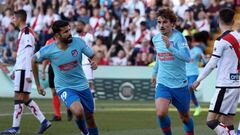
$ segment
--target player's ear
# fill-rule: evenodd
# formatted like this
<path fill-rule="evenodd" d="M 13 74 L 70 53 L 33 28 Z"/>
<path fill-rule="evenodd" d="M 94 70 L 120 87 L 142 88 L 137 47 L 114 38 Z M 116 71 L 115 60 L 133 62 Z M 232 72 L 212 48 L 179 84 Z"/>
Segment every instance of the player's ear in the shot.
<path fill-rule="evenodd" d="M 56 38 L 60 38 L 61 36 L 61 34 L 59 33 L 55 33 L 54 36 Z"/>

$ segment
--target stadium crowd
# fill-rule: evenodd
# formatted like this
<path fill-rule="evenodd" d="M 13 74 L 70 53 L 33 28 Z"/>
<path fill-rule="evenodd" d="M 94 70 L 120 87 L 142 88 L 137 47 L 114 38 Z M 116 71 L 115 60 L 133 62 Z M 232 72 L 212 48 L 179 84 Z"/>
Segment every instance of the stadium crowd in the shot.
<path fill-rule="evenodd" d="M 192 44 L 196 44 L 204 51 L 207 46 L 207 41 L 211 36 L 211 32 L 218 32 L 218 23 L 217 25 L 218 12 L 221 8 L 226 7 L 235 8 L 234 0 L 215 0 L 207 1 L 197 0 L 191 1 L 179 0 L 179 4 L 173 3 L 173 0 L 0 0 L 0 62 L 11 65 L 15 62 L 18 38 L 18 30 L 16 30 L 14 24 L 10 22 L 13 15 L 13 11 L 23 9 L 28 13 L 27 23 L 35 31 L 36 45 L 36 51 L 39 50 L 52 35 L 49 29 L 54 21 L 62 19 L 69 21 L 71 26 L 73 35 L 77 35 L 76 26 L 77 22 L 83 22 L 87 24 L 85 30 L 93 35 L 94 39 L 92 45 L 98 59 L 98 65 L 114 65 L 124 66 L 128 65 L 137 66 L 146 66 L 153 62 L 155 58 L 155 53 L 151 39 L 157 32 L 158 34 L 156 15 L 157 11 L 161 8 L 168 7 L 174 10 L 178 17 L 178 22 L 176 28 L 183 33 Z"/>

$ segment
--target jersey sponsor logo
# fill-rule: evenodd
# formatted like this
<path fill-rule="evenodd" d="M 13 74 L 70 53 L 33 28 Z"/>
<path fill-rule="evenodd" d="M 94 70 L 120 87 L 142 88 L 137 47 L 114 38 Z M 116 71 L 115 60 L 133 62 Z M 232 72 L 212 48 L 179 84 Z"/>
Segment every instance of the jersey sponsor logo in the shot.
<path fill-rule="evenodd" d="M 76 57 L 78 55 L 78 51 L 76 50 L 72 50 L 71 54 L 72 52 L 72 56 Z"/>
<path fill-rule="evenodd" d="M 230 80 L 239 80 L 239 73 L 230 73 Z"/>
<path fill-rule="evenodd" d="M 68 71 L 78 66 L 78 62 L 76 61 L 74 61 L 69 63 L 63 64 L 58 66 L 61 71 Z"/>
<path fill-rule="evenodd" d="M 174 60 L 174 57 L 172 53 L 168 52 L 164 52 L 162 53 L 158 53 L 158 57 L 160 61 L 169 61 Z"/>

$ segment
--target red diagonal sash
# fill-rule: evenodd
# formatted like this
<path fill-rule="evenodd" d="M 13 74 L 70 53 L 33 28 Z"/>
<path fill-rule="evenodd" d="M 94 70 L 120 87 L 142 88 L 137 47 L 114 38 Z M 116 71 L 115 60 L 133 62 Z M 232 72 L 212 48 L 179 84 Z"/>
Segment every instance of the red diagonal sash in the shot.
<path fill-rule="evenodd" d="M 227 35 L 223 37 L 223 39 L 230 43 L 232 46 L 233 47 L 238 59 L 238 71 L 240 71 L 240 48 L 238 40 L 232 35 L 231 34 L 227 34 Z"/>

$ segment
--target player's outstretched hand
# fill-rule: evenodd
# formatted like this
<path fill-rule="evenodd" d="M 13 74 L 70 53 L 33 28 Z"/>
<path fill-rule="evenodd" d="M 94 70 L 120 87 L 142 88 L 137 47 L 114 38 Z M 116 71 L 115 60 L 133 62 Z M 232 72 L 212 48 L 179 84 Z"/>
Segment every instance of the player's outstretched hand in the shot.
<path fill-rule="evenodd" d="M 95 70 L 97 69 L 97 63 L 94 61 L 89 59 L 90 64 L 92 69 Z"/>
<path fill-rule="evenodd" d="M 151 79 L 153 89 L 154 87 L 155 89 L 156 83 L 156 77 L 154 75 Z"/>
<path fill-rule="evenodd" d="M 169 48 L 170 46 L 170 42 L 168 37 L 164 35 L 162 35 L 162 38 L 166 45 L 166 48 Z"/>
<path fill-rule="evenodd" d="M 38 93 L 43 96 L 47 95 L 46 94 L 45 90 L 40 86 L 38 88 L 37 86 Z"/>
<path fill-rule="evenodd" d="M 12 72 L 10 76 L 10 79 L 13 80 L 15 79 L 15 72 Z"/>
<path fill-rule="evenodd" d="M 195 90 L 200 84 L 200 81 L 196 81 L 192 84 L 191 89 Z"/>

